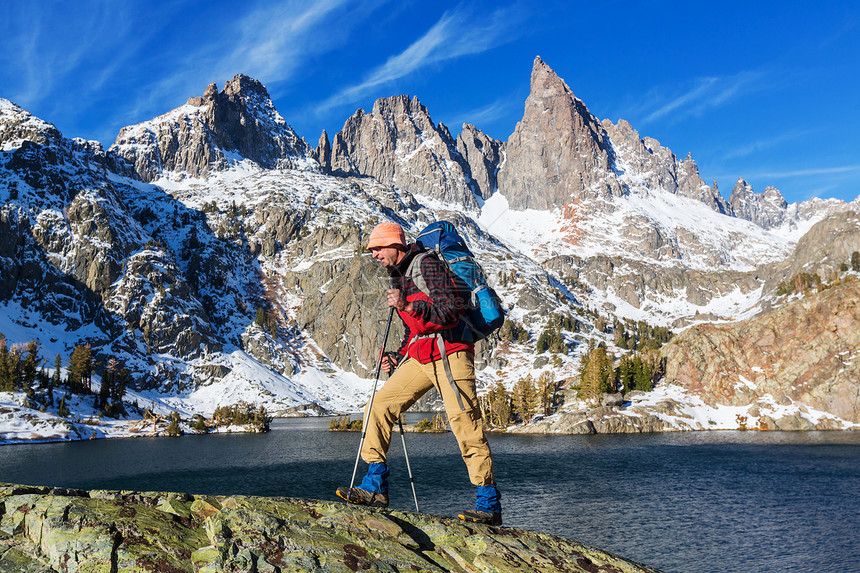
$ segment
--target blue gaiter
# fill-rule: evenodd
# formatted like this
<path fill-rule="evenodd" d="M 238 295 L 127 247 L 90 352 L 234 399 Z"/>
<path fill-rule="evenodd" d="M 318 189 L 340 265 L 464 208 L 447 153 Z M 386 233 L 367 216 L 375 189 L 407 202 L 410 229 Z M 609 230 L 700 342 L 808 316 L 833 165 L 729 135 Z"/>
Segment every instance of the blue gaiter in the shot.
<path fill-rule="evenodd" d="M 477 489 L 476 510 L 491 513 L 501 513 L 501 494 L 494 484 L 489 486 L 478 486 Z"/>
<path fill-rule="evenodd" d="M 386 463 L 370 463 L 368 469 L 367 473 L 358 487 L 371 493 L 388 494 L 388 479 L 390 471 Z"/>

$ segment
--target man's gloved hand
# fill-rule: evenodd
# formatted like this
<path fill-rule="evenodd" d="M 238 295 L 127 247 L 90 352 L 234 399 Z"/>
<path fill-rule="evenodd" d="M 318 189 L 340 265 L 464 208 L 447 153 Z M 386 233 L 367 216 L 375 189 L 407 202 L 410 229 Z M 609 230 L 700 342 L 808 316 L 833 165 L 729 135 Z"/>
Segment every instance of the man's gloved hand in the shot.
<path fill-rule="evenodd" d="M 402 357 L 399 353 L 392 351 L 383 353 L 382 364 L 382 370 L 388 374 L 390 374 L 398 365 Z"/>

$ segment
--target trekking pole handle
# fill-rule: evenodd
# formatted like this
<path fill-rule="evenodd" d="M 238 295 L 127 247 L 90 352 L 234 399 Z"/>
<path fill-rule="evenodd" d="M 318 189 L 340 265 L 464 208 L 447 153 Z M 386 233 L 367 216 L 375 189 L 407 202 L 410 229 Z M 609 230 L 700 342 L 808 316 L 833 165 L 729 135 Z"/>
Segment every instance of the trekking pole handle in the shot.
<path fill-rule="evenodd" d="M 390 329 L 395 308 L 390 306 L 385 332 L 383 339 L 383 343 L 380 349 L 380 353 L 378 358 L 376 371 L 375 374 L 375 378 L 378 380 L 381 370 L 383 357 L 384 357 L 387 340 Z"/>

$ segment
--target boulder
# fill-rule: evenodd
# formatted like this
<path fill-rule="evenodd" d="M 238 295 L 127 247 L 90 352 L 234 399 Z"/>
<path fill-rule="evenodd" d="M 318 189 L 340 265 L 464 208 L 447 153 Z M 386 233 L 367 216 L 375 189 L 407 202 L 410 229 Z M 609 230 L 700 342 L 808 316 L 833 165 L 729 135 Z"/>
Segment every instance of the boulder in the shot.
<path fill-rule="evenodd" d="M 621 406 L 625 401 L 625 399 L 621 392 L 610 394 L 606 393 L 602 395 L 600 401 L 602 406 Z"/>

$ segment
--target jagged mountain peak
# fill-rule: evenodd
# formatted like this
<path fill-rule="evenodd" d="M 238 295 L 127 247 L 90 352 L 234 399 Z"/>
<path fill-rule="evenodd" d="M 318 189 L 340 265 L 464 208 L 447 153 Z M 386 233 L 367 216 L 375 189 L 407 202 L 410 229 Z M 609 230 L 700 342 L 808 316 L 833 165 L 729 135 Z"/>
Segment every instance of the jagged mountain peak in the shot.
<path fill-rule="evenodd" d="M 428 110 L 419 100 L 417 95 L 409 96 L 404 94 L 393 96 L 380 98 L 375 101 L 372 109 L 372 113 L 385 115 L 390 113 L 405 112 L 411 115 L 419 114 L 423 116 L 429 116 Z"/>
<path fill-rule="evenodd" d="M 558 104 L 559 99 L 564 103 L 569 103 L 571 111 L 583 116 L 585 125 L 595 131 L 599 131 L 599 121 L 592 115 L 583 101 L 575 96 L 574 92 L 564 80 L 537 55 L 533 65 L 530 83 L 530 98 L 535 98 L 539 100 Z"/>
<path fill-rule="evenodd" d="M 255 79 L 243 74 L 236 74 L 232 79 L 225 82 L 223 89 L 219 92 L 217 83 L 213 82 L 209 84 L 201 97 L 190 97 L 187 104 L 197 107 L 211 103 L 217 103 L 220 96 L 229 99 L 241 98 L 246 99 L 257 98 L 271 102 L 271 98 L 266 88 L 262 83 Z"/>
<path fill-rule="evenodd" d="M 506 160 L 499 172 L 499 188 L 514 209 L 546 209 L 559 208 L 581 198 L 602 196 L 622 192 L 610 175 L 614 171 L 610 145 L 604 128 L 561 78 L 538 57 L 533 66 L 531 78 L 531 90 L 525 104 L 524 115 L 505 145 Z"/>
<path fill-rule="evenodd" d="M 732 191 L 728 202 L 735 216 L 752 222 L 765 229 L 770 229 L 782 225 L 786 218 L 787 203 L 781 193 L 775 187 L 769 186 L 761 193 L 756 193 L 751 185 L 742 176 L 737 181 Z"/>
<path fill-rule="evenodd" d="M 249 76 L 238 74 L 219 92 L 215 83 L 209 84 L 202 96 L 190 98 L 185 105 L 150 121 L 122 129 L 111 149 L 134 165 L 136 173 L 145 181 L 152 181 L 166 172 L 198 177 L 206 176 L 212 170 L 221 170 L 242 159 L 249 159 L 261 167 L 270 169 L 299 168 L 318 169 L 311 149 L 293 130 L 277 111 L 264 85 Z"/>
<path fill-rule="evenodd" d="M 266 98 L 270 98 L 267 89 L 260 81 L 243 74 L 237 74 L 230 80 L 226 82 L 222 92 L 229 95 L 252 94 L 261 96 Z"/>
<path fill-rule="evenodd" d="M 782 194 L 776 187 L 772 186 L 767 186 L 764 190 L 763 195 L 764 193 L 765 198 L 780 205 L 783 208 L 787 207 L 787 202 Z"/>
<path fill-rule="evenodd" d="M 502 142 L 488 136 L 472 124 L 464 123 L 461 131 L 456 140 L 456 148 L 460 155 L 468 166 L 470 176 L 476 192 L 484 200 L 488 199 L 495 191 L 497 186 L 497 176 L 498 166 L 501 161 L 501 154 Z"/>
<path fill-rule="evenodd" d="M 28 141 L 41 145 L 45 145 L 62 140 L 62 135 L 55 126 L 33 115 L 13 102 L 7 99 L 0 98 L 0 149 L 7 149 L 19 147 L 22 141 Z"/>
<path fill-rule="evenodd" d="M 447 127 L 433 122 L 427 109 L 415 96 L 399 95 L 377 99 L 370 114 L 358 109 L 345 123 L 342 129 L 332 140 L 330 170 L 338 173 L 373 177 L 382 183 L 469 209 L 477 209 L 479 192 L 470 185 L 469 167 L 459 153 Z"/>
<path fill-rule="evenodd" d="M 575 97 L 572 90 L 561 77 L 540 58 L 540 56 L 536 56 L 533 65 L 531 75 L 530 86 L 531 94 L 538 95 L 545 97 L 551 97 L 552 95 L 563 94 Z"/>

